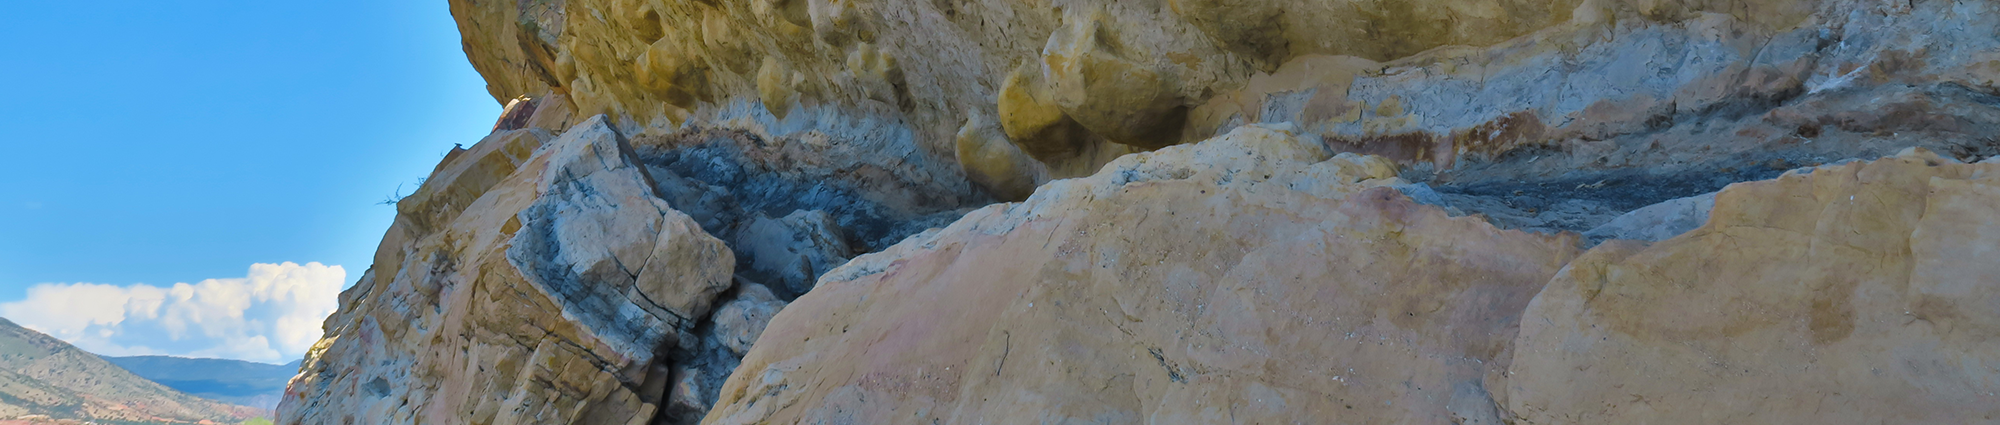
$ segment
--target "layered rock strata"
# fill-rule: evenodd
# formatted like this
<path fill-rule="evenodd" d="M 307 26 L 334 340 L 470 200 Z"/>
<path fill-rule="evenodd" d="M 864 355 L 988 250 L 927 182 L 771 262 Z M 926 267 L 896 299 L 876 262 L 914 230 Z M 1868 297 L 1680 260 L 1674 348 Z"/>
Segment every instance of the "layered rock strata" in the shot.
<path fill-rule="evenodd" d="M 328 321 L 328 337 L 316 345 L 281 405 L 280 419 L 291 423 L 420 422 L 534 423 L 555 420 L 601 423 L 651 420 L 670 378 L 664 347 L 691 346 L 692 330 L 730 283 L 733 259 L 724 245 L 655 195 L 649 178 L 631 154 L 629 145 L 600 118 L 589 119 L 552 140 L 542 128 L 499 131 L 469 151 L 453 153 L 420 191 L 398 205 L 402 212 L 377 255 L 377 265 L 343 295 L 343 309 Z"/>
<path fill-rule="evenodd" d="M 1821 0 L 1340 1 L 450 0 L 469 58 L 507 109 L 491 137 L 448 156 L 419 192 L 404 200 L 369 273 L 348 293 L 281 408 L 284 423 L 406 422 L 529 423 L 978 422 L 982 421 L 1498 423 L 1991 421 L 1991 357 L 1978 304 L 1995 286 L 1975 256 L 2000 244 L 1985 238 L 1988 164 L 1964 164 L 2000 153 L 2000 6 L 1990 2 Z"/>
<path fill-rule="evenodd" d="M 950 227 L 852 261 L 778 315 L 729 381 L 706 423 L 948 423 L 981 422 L 1221 423 L 1873 423 L 1877 422 L 1976 423 L 2000 418 L 1992 305 L 2000 274 L 1977 256 L 1993 251 L 2000 164 L 1968 164 L 1915 149 L 1891 158 L 1793 172 L 1773 180 L 1735 185 L 1715 195 L 1707 223 L 1657 244 L 1617 239 L 1577 256 L 1574 235 L 1546 236 L 1507 230 L 1407 200 L 1376 157 L 1334 157 L 1279 131 L 1247 126 L 1216 140 L 1123 158 L 1091 178 L 1056 182 L 1022 203 L 983 208 Z"/>
<path fill-rule="evenodd" d="M 792 293 L 810 290 L 811 274 L 845 260 L 852 250 L 834 214 L 804 209 L 781 218 L 741 217 L 732 192 L 671 173 L 670 150 L 658 140 L 629 140 L 602 117 L 577 118 L 562 97 L 516 101 L 489 137 L 467 150 L 452 151 L 419 191 L 398 203 L 399 216 L 377 252 L 376 265 L 342 296 L 342 309 L 327 321 L 327 337 L 315 346 L 281 404 L 280 419 L 288 423 L 411 422 L 538 423 L 559 422 L 618 423 L 693 422 L 712 404 L 720 382 L 783 300 L 752 279 L 769 277 Z M 799 208 L 826 207 L 864 225 L 893 213 L 886 207 L 834 196 L 836 202 L 809 199 L 788 204 Z M 894 239 L 891 228 L 863 228 L 869 236 Z M 861 219 L 840 207 L 875 213 Z M 704 228 L 735 237 L 726 242 Z"/>
<path fill-rule="evenodd" d="M 564 93 L 587 114 L 607 113 L 626 134 L 675 133 L 689 126 L 757 132 L 771 139 L 799 135 L 864 147 L 871 155 L 792 166 L 845 168 L 887 155 L 904 161 L 876 164 L 912 188 L 937 197 L 937 210 L 975 206 L 989 196 L 1012 201 L 1048 179 L 1088 175 L 1120 154 L 1209 138 L 1250 123 L 1294 123 L 1300 135 L 1344 151 L 1378 154 L 1411 165 L 1446 192 L 1488 196 L 1518 190 L 1519 181 L 1575 185 L 1682 176 L 1687 187 L 1643 199 L 1598 201 L 1620 210 L 1713 191 L 1728 183 L 1773 177 L 1782 170 L 1921 146 L 1963 159 L 1991 156 L 2000 118 L 1994 82 L 2000 75 L 1997 6 L 1987 2 L 1826 0 L 1706 1 L 1503 1 L 1472 4 L 1447 1 L 1063 1 L 765 0 L 738 2 L 687 0 L 546 0 L 498 2 L 453 1 L 468 55 L 497 99 Z"/>
<path fill-rule="evenodd" d="M 1500 230 L 1477 218 L 1455 217 L 1409 201 L 1390 187 L 1403 183 L 1383 158 L 1340 155 L 1279 130 L 1249 125 L 1213 141 L 1120 158 L 1096 176 L 1046 185 L 1025 202 L 981 208 L 951 226 L 856 260 L 829 274 L 816 289 L 781 312 L 729 382 L 707 423 L 961 423 L 976 422 L 1225 423 L 1352 422 L 1499 423 L 1492 390 L 1503 389 L 1520 313 L 1548 279 L 1576 254 L 1574 235 L 1552 236 Z"/>

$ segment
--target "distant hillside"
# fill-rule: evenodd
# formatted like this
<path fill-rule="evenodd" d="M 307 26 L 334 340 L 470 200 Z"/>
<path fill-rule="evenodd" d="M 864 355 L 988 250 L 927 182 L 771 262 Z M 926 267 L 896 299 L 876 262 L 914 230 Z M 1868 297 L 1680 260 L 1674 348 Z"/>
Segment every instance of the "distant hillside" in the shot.
<path fill-rule="evenodd" d="M 237 423 L 261 414 L 257 409 L 198 398 L 137 376 L 103 359 L 47 335 L 22 327 L 0 318 L 0 418 L 16 418 L 33 415 L 44 415 L 50 419 L 64 419 L 112 423 L 191 423 L 206 420 L 225 423 Z"/>
<path fill-rule="evenodd" d="M 301 364 L 297 361 L 284 365 L 278 365 L 237 360 L 162 356 L 107 357 L 102 358 L 139 376 L 178 390 L 206 398 L 268 410 L 275 408 L 290 378 L 296 374 Z"/>

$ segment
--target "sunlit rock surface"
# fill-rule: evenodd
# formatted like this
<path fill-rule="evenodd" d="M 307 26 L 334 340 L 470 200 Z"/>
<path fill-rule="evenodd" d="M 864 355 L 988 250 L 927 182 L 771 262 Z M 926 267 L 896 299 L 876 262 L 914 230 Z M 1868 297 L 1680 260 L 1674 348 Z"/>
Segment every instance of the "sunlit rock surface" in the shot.
<path fill-rule="evenodd" d="M 419 193 L 398 205 L 404 212 L 379 251 L 377 266 L 343 296 L 343 310 L 329 321 L 329 336 L 315 347 L 281 406 L 281 420 L 309 423 L 466 421 L 484 423 L 538 423 L 549 418 L 606 422 L 649 421 L 662 398 L 675 348 L 696 345 L 693 330 L 709 311 L 717 294 L 729 288 L 734 260 L 726 246 L 654 194 L 651 182 L 621 137 L 596 116 L 549 141 L 541 128 L 497 133 L 470 151 L 454 153 Z"/>
<path fill-rule="evenodd" d="M 1325 149 L 1278 130 L 1247 126 L 1217 140 L 1119 159 L 1094 177 L 1051 184 L 1023 203 L 987 207 L 940 231 L 850 263 L 780 313 L 731 379 L 708 423 L 956 423 L 977 422 L 1244 423 L 1334 422 L 1499 423 L 1491 388 L 1503 388 L 1510 347 L 1523 307 L 1575 252 L 1575 236 L 1550 236 L 1500 230 L 1477 218 L 1451 218 L 1440 210 L 1412 203 L 1387 186 L 1400 183 L 1380 157 L 1331 156 Z"/>
<path fill-rule="evenodd" d="M 1089 175 L 1119 154 L 1206 139 L 1246 123 L 1294 123 L 1301 135 L 1344 151 L 1372 153 L 1431 168 L 1440 181 L 1471 185 L 1506 180 L 1596 177 L 1573 174 L 1721 172 L 1738 181 L 1776 176 L 1751 170 L 1781 160 L 1780 170 L 1847 158 L 1880 156 L 1914 144 L 1966 160 L 1991 155 L 2000 117 L 1992 97 L 2000 73 L 1999 6 L 1988 2 L 1820 0 L 1765 0 L 1734 3 L 1624 0 L 1459 2 L 1451 1 L 1064 1 L 765 0 L 734 2 L 686 0 L 541 0 L 505 2 L 452 1 L 470 58 L 497 100 L 559 92 L 574 99 L 584 115 L 606 113 L 626 133 L 673 133 L 690 125 L 757 132 L 769 139 L 800 135 L 867 147 L 887 173 L 941 199 L 924 206 L 945 209 L 975 206 L 987 195 L 1018 200 L 1020 182 Z M 1015 144 L 1028 160 L 989 146 L 999 139 Z M 849 167 L 865 157 L 792 167 Z M 988 129 L 974 139 L 960 137 L 968 127 Z"/>
<path fill-rule="evenodd" d="M 1911 152 L 1895 157 L 1791 173 L 1777 179 L 1736 185 L 1719 194 L 1707 225 L 1651 246 L 1623 241 L 1607 243 L 1571 263 L 1527 309 L 1514 348 L 1507 408 L 1527 423 L 1881 423 L 1987 423 L 2000 417 L 2000 293 L 2000 266 L 1988 260 L 2000 243 L 2000 164 L 1967 165 L 1926 152 Z"/>
<path fill-rule="evenodd" d="M 1111 422 L 1706 423 L 1985 422 L 1995 401 L 1983 300 L 1996 284 L 1980 256 L 2000 248 L 1983 230 L 1997 215 L 1982 198 L 2000 141 L 2000 3 L 1974 1 L 1774 0 L 1381 1 L 449 0 L 469 59 L 507 108 L 490 137 L 446 158 L 420 191 L 404 200 L 370 272 L 349 292 L 280 408 L 284 423 L 726 423 Z"/>

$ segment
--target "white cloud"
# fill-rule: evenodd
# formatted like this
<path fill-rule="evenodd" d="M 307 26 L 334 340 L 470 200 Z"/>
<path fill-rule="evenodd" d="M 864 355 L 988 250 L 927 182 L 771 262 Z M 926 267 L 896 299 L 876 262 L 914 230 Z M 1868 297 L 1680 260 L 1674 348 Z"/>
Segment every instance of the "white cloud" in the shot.
<path fill-rule="evenodd" d="M 288 262 L 280 264 L 253 264 L 245 278 L 208 279 L 194 284 L 178 283 L 166 288 L 143 284 L 122 286 L 88 283 L 45 283 L 29 288 L 26 300 L 0 304 L 0 314 L 16 323 L 54 336 L 92 352 L 113 356 L 157 354 L 229 358 L 282 364 L 298 358 L 322 335 L 321 324 L 338 306 L 338 293 L 347 279 L 343 267 L 310 263 L 303 265 Z"/>

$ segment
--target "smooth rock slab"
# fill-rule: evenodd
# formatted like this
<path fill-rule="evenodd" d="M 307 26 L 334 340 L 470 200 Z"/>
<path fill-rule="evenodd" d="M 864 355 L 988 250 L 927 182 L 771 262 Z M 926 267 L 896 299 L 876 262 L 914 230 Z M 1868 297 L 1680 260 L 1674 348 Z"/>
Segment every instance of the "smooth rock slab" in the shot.
<path fill-rule="evenodd" d="M 1719 193 L 1707 225 L 1649 247 L 1634 242 L 1610 241 L 1571 263 L 1528 308 L 1513 355 L 1507 405 L 1525 424 L 1579 423 L 1989 423 L 2000 418 L 2000 263 L 1992 261 L 2000 243 L 2000 164 L 1963 164 L 1922 151 L 1907 151 L 1901 156 L 1790 173 L 1775 180 L 1738 184 Z"/>

